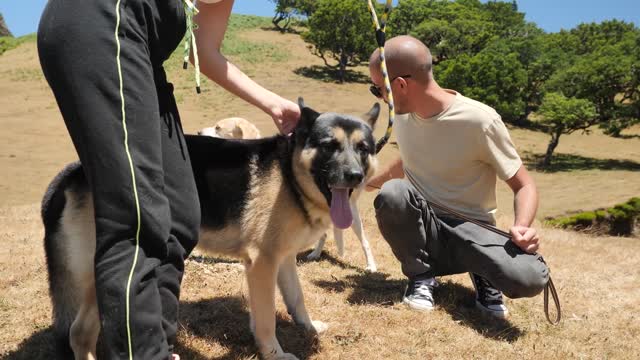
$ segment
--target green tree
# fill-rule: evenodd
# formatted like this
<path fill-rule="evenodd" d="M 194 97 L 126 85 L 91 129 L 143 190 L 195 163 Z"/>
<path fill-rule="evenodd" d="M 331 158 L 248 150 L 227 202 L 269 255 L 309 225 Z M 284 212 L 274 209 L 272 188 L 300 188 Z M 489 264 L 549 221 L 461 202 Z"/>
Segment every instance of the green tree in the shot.
<path fill-rule="evenodd" d="M 571 63 L 574 56 L 573 53 L 568 53 L 557 43 L 563 39 L 555 34 L 546 34 L 533 23 L 528 23 L 521 28 L 519 36 L 509 39 L 502 39 L 497 42 L 501 42 L 513 52 L 517 54 L 519 60 L 527 74 L 526 85 L 522 93 L 525 106 L 524 111 L 517 123 L 523 125 L 527 123 L 530 114 L 536 111 L 540 105 L 545 93 L 545 85 L 550 78 L 560 69 L 567 68 Z"/>
<path fill-rule="evenodd" d="M 389 36 L 393 36 L 409 34 L 414 30 L 414 28 L 424 21 L 430 19 L 435 19 L 446 20 L 441 16 L 443 8 L 448 5 L 447 2 L 439 0 L 403 0 L 398 2 L 397 6 L 393 8 L 390 14 L 387 29 Z"/>
<path fill-rule="evenodd" d="M 465 95 L 491 106 L 500 114 L 506 122 L 515 122 L 525 112 L 525 91 L 527 84 L 527 73 L 518 58 L 518 54 L 510 51 L 504 43 L 495 43 L 474 56 L 463 54 L 454 59 L 444 62 L 439 66 L 435 68 L 435 75 L 441 85 L 445 87 L 458 90 Z"/>
<path fill-rule="evenodd" d="M 298 17 L 307 17 L 311 15 L 315 9 L 315 0 L 272 0 L 270 1 L 276 4 L 275 13 L 272 19 L 272 22 L 277 29 L 282 32 L 287 32 L 290 28 L 290 23 L 293 18 Z"/>
<path fill-rule="evenodd" d="M 567 53 L 572 52 L 570 63 L 565 67 L 556 71 L 547 83 L 548 90 L 561 92 L 567 96 L 590 100 L 595 106 L 598 114 L 599 124 L 608 135 L 619 136 L 623 129 L 640 121 L 640 114 L 638 114 L 640 92 L 637 71 L 640 58 L 638 47 L 640 43 L 640 30 L 633 25 L 614 20 L 596 24 L 582 24 L 568 32 L 563 33 L 564 41 L 561 45 Z"/>
<path fill-rule="evenodd" d="M 366 2 L 359 0 L 318 0 L 316 9 L 308 19 L 308 31 L 302 34 L 304 41 L 311 44 L 310 49 L 314 55 L 319 56 L 328 68 L 338 69 L 338 79 L 343 83 L 347 66 L 355 66 L 368 59 L 371 53 L 376 47 L 371 17 Z M 329 63 L 329 58 L 334 60 L 338 63 L 334 65 Z"/>
<path fill-rule="evenodd" d="M 572 98 L 568 98 L 561 94 L 552 92 L 545 95 L 543 102 L 538 112 L 541 117 L 538 121 L 545 132 L 551 136 L 542 164 L 544 166 L 550 166 L 552 159 L 552 154 L 559 143 L 559 139 L 562 134 L 570 134 L 577 130 L 587 131 L 589 127 L 598 122 L 596 110 L 594 106 L 589 100 Z"/>

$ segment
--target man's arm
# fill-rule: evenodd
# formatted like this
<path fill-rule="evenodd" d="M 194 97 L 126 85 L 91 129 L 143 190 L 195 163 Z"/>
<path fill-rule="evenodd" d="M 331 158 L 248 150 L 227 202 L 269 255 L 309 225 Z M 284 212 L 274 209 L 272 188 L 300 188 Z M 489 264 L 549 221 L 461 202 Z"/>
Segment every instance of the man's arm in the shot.
<path fill-rule="evenodd" d="M 373 176 L 366 186 L 366 191 L 372 191 L 380 188 L 386 181 L 397 178 L 403 178 L 404 176 L 403 164 L 401 158 L 397 157 L 389 166 L 379 173 Z"/>
<path fill-rule="evenodd" d="M 515 217 L 513 226 L 510 230 L 513 242 L 524 251 L 530 253 L 535 253 L 538 249 L 540 245 L 540 241 L 537 232 L 535 228 L 530 227 L 535 217 L 538 206 L 538 197 L 536 185 L 525 167 L 521 166 L 513 177 L 505 181 L 512 190 L 514 194 L 514 211 Z"/>

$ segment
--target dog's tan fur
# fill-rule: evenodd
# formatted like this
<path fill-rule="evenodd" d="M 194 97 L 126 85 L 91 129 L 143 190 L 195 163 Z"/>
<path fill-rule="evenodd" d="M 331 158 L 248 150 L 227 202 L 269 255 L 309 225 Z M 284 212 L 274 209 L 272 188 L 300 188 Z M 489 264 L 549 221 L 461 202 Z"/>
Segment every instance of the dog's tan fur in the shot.
<path fill-rule="evenodd" d="M 241 216 L 227 220 L 222 227 L 210 228 L 203 222 L 198 247 L 206 252 L 235 257 L 243 260 L 249 289 L 249 299 L 251 311 L 251 328 L 262 356 L 266 359 L 296 359 L 295 355 L 284 353 L 276 337 L 275 328 L 275 286 L 279 287 L 288 311 L 295 322 L 316 333 L 324 331 L 328 325 L 318 321 L 312 321 L 304 305 L 304 299 L 296 267 L 296 254 L 317 243 L 332 223 L 327 200 L 314 180 L 312 166 L 318 154 L 317 149 L 305 150 L 300 146 L 290 152 L 292 179 L 285 179 L 281 161 L 270 161 L 258 166 L 258 155 L 252 155 L 247 161 L 248 186 Z M 83 197 L 90 197 L 91 193 L 83 192 L 78 195 L 65 191 L 65 197 L 68 202 L 59 221 L 63 230 L 54 234 L 47 241 L 58 243 L 59 251 L 48 256 L 62 256 L 73 255 L 69 262 L 68 272 L 60 276 L 70 277 L 68 294 L 78 294 L 68 299 L 77 299 L 78 305 L 68 308 L 71 321 L 69 338 L 76 360 L 95 359 L 99 322 L 95 291 L 93 258 L 91 254 L 95 253 L 95 229 L 92 224 L 93 207 L 90 201 L 82 201 Z M 369 168 L 360 184 L 364 184 L 375 171 L 377 164 L 375 157 L 369 156 Z M 368 115 L 367 121 L 372 125 L 378 116 L 379 107 L 374 106 Z M 210 143 L 194 136 L 194 142 Z M 346 134 L 342 131 L 342 140 L 346 141 Z M 360 194 L 356 189 L 351 197 Z M 210 174 L 216 176 L 215 167 Z M 199 173 L 206 177 L 210 173 Z"/>
<path fill-rule="evenodd" d="M 232 139 L 257 139 L 261 138 L 261 133 L 255 125 L 246 119 L 238 117 L 233 117 L 229 118 L 226 118 L 219 121 L 212 127 L 204 128 L 198 132 L 199 135 L 203 135 L 223 138 Z"/>

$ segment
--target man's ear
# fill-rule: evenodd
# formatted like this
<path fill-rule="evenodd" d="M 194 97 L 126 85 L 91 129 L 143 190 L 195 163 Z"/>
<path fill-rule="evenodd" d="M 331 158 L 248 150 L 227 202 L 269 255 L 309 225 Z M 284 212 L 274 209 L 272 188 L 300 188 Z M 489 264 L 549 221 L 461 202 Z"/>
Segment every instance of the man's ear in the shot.
<path fill-rule="evenodd" d="M 379 116 L 380 111 L 380 107 L 379 103 L 375 103 L 372 107 L 367 113 L 362 116 L 362 119 L 371 126 L 372 129 L 375 128 L 375 125 Z"/>

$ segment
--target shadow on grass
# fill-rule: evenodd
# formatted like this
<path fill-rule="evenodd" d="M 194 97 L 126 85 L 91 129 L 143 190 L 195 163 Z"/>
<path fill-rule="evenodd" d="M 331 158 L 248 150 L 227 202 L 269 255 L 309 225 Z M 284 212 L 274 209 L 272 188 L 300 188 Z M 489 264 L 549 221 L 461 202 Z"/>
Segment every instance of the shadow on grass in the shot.
<path fill-rule="evenodd" d="M 493 318 L 479 312 L 475 307 L 475 292 L 470 288 L 451 282 L 447 281 L 440 284 L 434 291 L 434 299 L 438 309 L 442 309 L 451 315 L 454 321 L 461 325 L 474 329 L 478 333 L 485 337 L 510 343 L 515 341 L 525 333 L 507 320 Z M 352 291 L 347 300 L 351 305 L 368 304 L 382 306 L 392 306 L 402 301 L 402 297 L 408 281 L 388 279 L 389 274 L 381 273 L 363 273 L 348 275 L 341 280 L 332 276 L 332 280 L 323 280 L 315 281 L 314 284 L 322 288 L 337 292 Z"/>
<path fill-rule="evenodd" d="M 211 359 L 211 357 L 201 353 L 193 348 L 190 343 L 192 337 L 203 339 L 209 342 L 215 342 L 228 349 L 228 353 L 215 359 L 227 359 L 250 358 L 257 354 L 257 348 L 249 326 L 250 320 L 249 312 L 242 298 L 238 297 L 220 297 L 193 302 L 182 302 L 180 309 L 180 328 L 187 333 L 181 335 L 175 350 L 184 359 Z M 284 351 L 291 353 L 301 358 L 306 358 L 319 351 L 319 343 L 316 336 L 308 332 L 302 327 L 294 324 L 290 318 L 279 313 L 276 317 L 276 335 Z"/>
<path fill-rule="evenodd" d="M 402 301 L 402 293 L 407 282 L 403 280 L 394 280 L 388 279 L 389 274 L 377 272 L 375 273 L 367 273 L 361 270 L 361 273 L 347 275 L 343 280 L 332 276 L 332 280 L 317 280 L 313 284 L 325 289 L 340 293 L 348 290 L 352 291 L 347 300 L 349 304 L 356 305 L 367 304 L 381 306 L 392 306 L 396 303 Z"/>
<path fill-rule="evenodd" d="M 182 332 L 173 351 L 180 355 L 182 359 L 191 360 L 205 360 L 215 359 L 226 360 L 257 357 L 257 348 L 249 326 L 249 313 L 242 298 L 238 297 L 221 297 L 193 302 L 181 302 L 179 328 Z M 278 313 L 276 319 L 276 335 L 285 352 L 289 352 L 301 358 L 307 358 L 319 351 L 319 343 L 316 336 L 308 332 L 304 328 L 293 323 L 288 316 Z M 36 360 L 65 359 L 69 356 L 55 356 L 56 347 L 52 327 L 50 327 L 35 333 L 21 343 L 16 350 L 0 357 L 3 360 Z M 207 354 L 200 352 L 192 342 L 201 340 L 210 343 L 216 343 L 228 349 L 228 353 L 214 358 Z"/>
<path fill-rule="evenodd" d="M 525 334 L 525 332 L 517 327 L 508 320 L 495 318 L 481 312 L 475 307 L 475 291 L 470 288 L 464 286 L 450 281 L 440 282 L 440 285 L 434 290 L 434 300 L 438 307 L 451 315 L 453 320 L 474 330 L 485 337 L 496 340 L 512 343 Z"/>
<path fill-rule="evenodd" d="M 553 173 L 566 171 L 589 170 L 593 169 L 602 170 L 623 170 L 636 171 L 640 170 L 640 163 L 628 160 L 604 159 L 600 159 L 590 158 L 572 154 L 566 154 L 558 153 L 553 155 L 551 165 L 546 167 L 542 165 L 544 154 L 536 154 L 529 152 L 523 152 L 523 160 L 526 166 L 530 169 L 534 169 L 537 171 Z"/>
<path fill-rule="evenodd" d="M 297 27 L 288 27 L 283 31 L 279 29 L 274 26 L 264 26 L 259 28 L 264 31 L 274 32 L 282 34 L 290 34 L 301 35 L 304 30 L 296 28 Z"/>
<path fill-rule="evenodd" d="M 307 257 L 313 250 L 308 250 L 298 254 L 296 257 L 298 263 L 310 263 L 318 261 L 326 261 L 330 263 L 343 269 L 348 269 L 361 272 L 364 272 L 364 269 L 345 262 L 338 258 L 331 255 L 325 251 L 322 251 L 319 260 L 308 260 Z"/>
<path fill-rule="evenodd" d="M 16 350 L 8 353 L 0 358 L 3 360 L 42 360 L 55 358 L 55 353 L 56 349 L 52 326 L 33 334 L 28 338 L 21 342 Z"/>
<path fill-rule="evenodd" d="M 314 65 L 312 66 L 302 67 L 298 68 L 293 71 L 295 74 L 325 82 L 339 83 L 338 70 L 318 65 Z M 360 72 L 347 69 L 345 73 L 344 83 L 369 83 L 370 81 L 368 76 Z"/>

